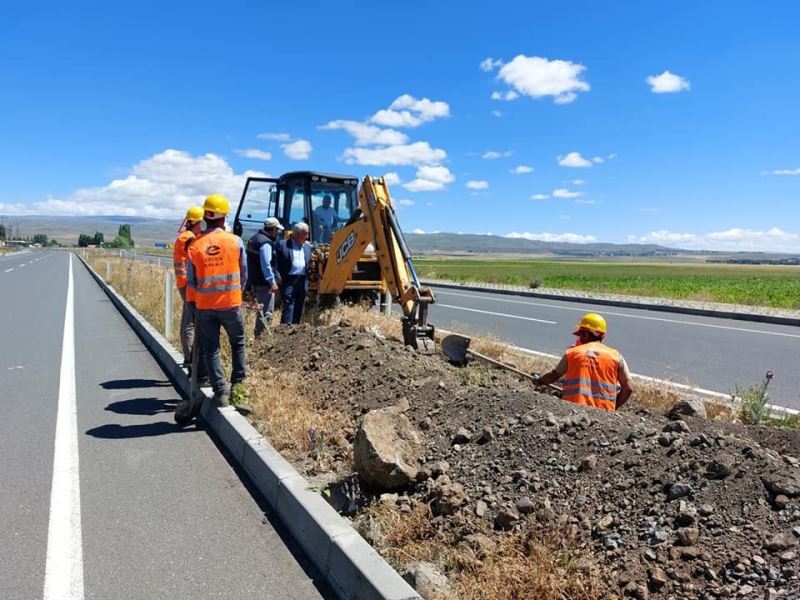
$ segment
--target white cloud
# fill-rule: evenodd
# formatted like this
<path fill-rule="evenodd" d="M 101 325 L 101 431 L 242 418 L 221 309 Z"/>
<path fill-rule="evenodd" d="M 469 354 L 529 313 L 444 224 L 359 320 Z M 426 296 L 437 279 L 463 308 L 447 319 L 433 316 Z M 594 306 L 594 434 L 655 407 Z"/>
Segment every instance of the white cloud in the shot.
<path fill-rule="evenodd" d="M 310 142 L 301 139 L 281 145 L 286 156 L 295 160 L 305 160 L 309 159 L 313 148 Z"/>
<path fill-rule="evenodd" d="M 419 141 L 410 144 L 396 145 L 380 148 L 346 148 L 341 159 L 348 164 L 370 165 L 379 166 L 393 165 L 397 166 L 414 165 L 435 164 L 444 160 L 448 156 L 444 150 L 431 148 L 428 142 Z"/>
<path fill-rule="evenodd" d="M 489 185 L 488 181 L 484 180 L 471 180 L 466 183 L 466 188 L 474 190 L 483 190 L 488 189 Z"/>
<path fill-rule="evenodd" d="M 580 198 L 575 200 L 575 203 L 579 204 L 588 205 L 594 205 L 599 203 L 595 200 L 591 199 L 582 199 Z"/>
<path fill-rule="evenodd" d="M 615 153 L 610 153 L 607 158 L 609 159 L 607 160 L 612 160 L 616 158 L 617 156 L 617 154 Z"/>
<path fill-rule="evenodd" d="M 493 91 L 491 95 L 491 99 L 494 100 L 512 101 L 518 99 L 519 95 L 515 90 L 509 90 L 503 93 L 498 91 Z"/>
<path fill-rule="evenodd" d="M 417 228 L 413 230 L 412 233 L 417 234 L 423 235 L 426 234 L 426 231 L 422 229 Z"/>
<path fill-rule="evenodd" d="M 589 91 L 590 85 L 581 79 L 582 73 L 586 69 L 583 65 L 562 60 L 549 60 L 543 57 L 518 55 L 510 62 L 502 65 L 496 77 L 511 86 L 513 92 L 537 99 L 547 96 L 553 96 L 555 104 L 565 104 L 573 102 L 577 97 L 577 93 Z M 513 99 L 518 96 L 510 97 L 496 92 L 492 94 L 492 99 Z"/>
<path fill-rule="evenodd" d="M 581 185 L 585 184 L 585 180 L 583 179 L 574 179 L 569 181 L 574 185 Z"/>
<path fill-rule="evenodd" d="M 389 185 L 396 185 L 401 183 L 401 180 L 397 172 L 389 172 L 384 174 L 384 178 L 385 182 Z"/>
<path fill-rule="evenodd" d="M 544 232 L 540 233 L 520 232 L 514 231 L 504 236 L 508 238 L 534 240 L 538 241 L 555 242 L 584 243 L 589 243 L 596 242 L 597 238 L 592 235 L 585 235 L 573 233 L 560 233 L 560 234 Z"/>
<path fill-rule="evenodd" d="M 784 231 L 776 227 L 765 230 L 757 230 L 742 228 L 735 228 L 702 234 L 673 232 L 666 230 L 657 230 L 641 236 L 629 236 L 629 240 L 639 243 L 652 243 L 672 246 L 686 249 L 703 250 L 734 251 L 779 252 L 800 252 L 800 235 Z"/>
<path fill-rule="evenodd" d="M 283 142 L 287 142 L 291 140 L 290 134 L 286 133 L 262 133 L 257 135 L 258 139 L 262 139 Z"/>
<path fill-rule="evenodd" d="M 482 61 L 479 66 L 484 72 L 489 72 L 503 65 L 503 62 L 500 60 L 493 59 L 490 57 L 488 57 Z"/>
<path fill-rule="evenodd" d="M 555 198 L 569 199 L 576 198 L 582 195 L 582 193 L 573 191 L 563 188 L 559 188 L 552 191 L 552 196 Z"/>
<path fill-rule="evenodd" d="M 379 110 L 369 119 L 374 123 L 382 126 L 393 127 L 417 127 L 427 122 L 440 118 L 448 117 L 450 113 L 448 103 L 441 101 L 432 101 L 427 98 L 417 99 L 410 95 L 404 94 L 394 100 L 388 109 Z"/>
<path fill-rule="evenodd" d="M 658 76 L 648 76 L 645 81 L 651 88 L 651 92 L 656 93 L 675 93 L 690 90 L 690 83 L 687 79 L 666 70 Z"/>
<path fill-rule="evenodd" d="M 491 113 L 494 116 L 498 118 L 502 117 L 503 116 L 503 112 L 498 110 L 492 110 Z"/>
<path fill-rule="evenodd" d="M 447 167 L 439 166 L 422 166 L 417 169 L 415 179 L 403 185 L 404 188 L 412 192 L 435 191 L 443 189 L 447 184 L 451 183 L 455 180 L 455 176 L 451 173 Z"/>
<path fill-rule="evenodd" d="M 557 159 L 560 166 L 576 168 L 581 168 L 592 167 L 592 162 L 582 157 L 580 153 L 574 151 L 569 153 L 565 156 L 558 156 Z"/>
<path fill-rule="evenodd" d="M 405 144 L 408 140 L 408 136 L 400 131 L 389 129 L 383 129 L 367 123 L 349 120 L 334 120 L 320 127 L 320 129 L 327 130 L 332 130 L 341 129 L 345 131 L 355 138 L 355 143 L 360 146 L 373 145 L 400 145 Z"/>
<path fill-rule="evenodd" d="M 511 150 L 502 152 L 496 151 L 489 151 L 485 152 L 482 156 L 483 159 L 492 160 L 497 159 L 503 157 L 509 157 L 513 154 Z"/>
<path fill-rule="evenodd" d="M 413 201 L 409 199 L 401 199 L 396 201 L 397 204 L 404 206 L 410 206 L 414 205 L 414 201 Z"/>
<path fill-rule="evenodd" d="M 539 201 L 548 199 L 550 197 L 549 194 L 537 193 L 530 196 L 530 200 L 534 200 Z"/>
<path fill-rule="evenodd" d="M 783 169 L 773 170 L 771 173 L 774 175 L 789 176 L 800 176 L 800 168 L 795 169 Z"/>
<path fill-rule="evenodd" d="M 194 156 L 182 150 L 168 149 L 134 165 L 126 176 L 112 181 L 104 186 L 79 189 L 64 198 L 52 198 L 29 205 L 0 205 L 0 211 L 9 214 L 42 214 L 83 216 L 90 215 L 110 215 L 164 218 L 181 218 L 189 206 L 200 204 L 207 195 L 220 192 L 234 202 L 239 198 L 247 176 L 269 176 L 256 170 L 237 174 L 222 157 L 212 154 Z"/>
<path fill-rule="evenodd" d="M 519 165 L 509 171 L 513 174 L 525 174 L 530 173 L 534 171 L 534 167 L 526 165 Z"/>
<path fill-rule="evenodd" d="M 605 159 L 601 157 L 597 156 L 596 156 L 592 158 L 592 162 L 596 163 L 597 164 L 601 164 L 605 162 Z"/>
<path fill-rule="evenodd" d="M 270 160 L 272 157 L 271 153 L 262 150 L 256 149 L 236 149 L 235 151 L 238 155 L 246 158 L 264 160 Z"/>

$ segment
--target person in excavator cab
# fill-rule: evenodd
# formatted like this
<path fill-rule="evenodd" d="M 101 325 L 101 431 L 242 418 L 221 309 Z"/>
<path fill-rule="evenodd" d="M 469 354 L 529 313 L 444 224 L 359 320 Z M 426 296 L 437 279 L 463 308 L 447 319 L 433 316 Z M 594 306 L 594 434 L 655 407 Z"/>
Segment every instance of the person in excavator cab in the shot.
<path fill-rule="evenodd" d="M 587 313 L 581 318 L 573 333 L 577 338 L 575 345 L 567 349 L 557 366 L 547 373 L 538 377 L 534 383 L 538 385 L 550 385 L 564 377 L 561 398 L 575 403 L 611 411 L 617 410 L 625 404 L 633 392 L 630 382 L 631 378 L 626 361 L 619 351 L 603 343 L 607 330 L 606 320 L 600 315 L 595 313 Z"/>
<path fill-rule="evenodd" d="M 331 206 L 332 198 L 328 193 L 323 196 L 322 204 L 314 209 L 313 214 L 314 225 L 316 236 L 314 237 L 322 243 L 329 243 L 338 223 L 337 215 L 335 209 Z"/>

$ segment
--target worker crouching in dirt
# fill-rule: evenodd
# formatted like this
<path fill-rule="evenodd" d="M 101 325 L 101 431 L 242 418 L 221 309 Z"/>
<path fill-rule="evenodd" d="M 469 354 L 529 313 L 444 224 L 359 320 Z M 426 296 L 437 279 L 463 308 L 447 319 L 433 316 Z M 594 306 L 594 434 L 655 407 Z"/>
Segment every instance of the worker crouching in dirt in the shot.
<path fill-rule="evenodd" d="M 602 343 L 607 331 L 606 319 L 595 313 L 588 313 L 582 317 L 573 334 L 578 338 L 575 345 L 567 350 L 556 367 L 537 379 L 536 383 L 542 385 L 552 384 L 563 377 L 562 398 L 575 403 L 611 411 L 621 408 L 629 398 L 633 391 L 630 385 L 630 374 L 625 360 L 620 352 Z"/>
<path fill-rule="evenodd" d="M 196 300 L 197 327 L 200 340 L 200 349 L 214 393 L 213 401 L 218 406 L 228 406 L 231 389 L 226 383 L 220 360 L 220 329 L 224 328 L 230 341 L 232 358 L 231 386 L 235 386 L 245 380 L 246 372 L 244 321 L 241 308 L 242 290 L 247 280 L 247 265 L 245 249 L 242 241 L 239 237 L 225 231 L 225 218 L 229 211 L 229 203 L 223 196 L 216 194 L 207 198 L 204 204 L 205 233 L 197 238 L 189 245 L 188 252 L 189 261 L 188 282 L 193 287 Z"/>

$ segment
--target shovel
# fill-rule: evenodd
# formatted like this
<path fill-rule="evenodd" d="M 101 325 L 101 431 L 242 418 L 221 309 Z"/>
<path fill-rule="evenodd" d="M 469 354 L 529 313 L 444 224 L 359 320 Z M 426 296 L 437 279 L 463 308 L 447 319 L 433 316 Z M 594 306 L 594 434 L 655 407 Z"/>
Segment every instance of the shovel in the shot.
<path fill-rule="evenodd" d="M 472 339 L 459 335 L 453 334 L 445 337 L 442 342 L 442 351 L 449 360 L 456 365 L 463 366 L 467 364 L 469 356 L 473 356 L 481 359 L 494 365 L 513 372 L 531 381 L 537 386 L 535 377 L 511 365 L 502 362 L 468 348 Z M 561 388 L 551 384 L 544 386 L 556 391 L 561 392 Z"/>

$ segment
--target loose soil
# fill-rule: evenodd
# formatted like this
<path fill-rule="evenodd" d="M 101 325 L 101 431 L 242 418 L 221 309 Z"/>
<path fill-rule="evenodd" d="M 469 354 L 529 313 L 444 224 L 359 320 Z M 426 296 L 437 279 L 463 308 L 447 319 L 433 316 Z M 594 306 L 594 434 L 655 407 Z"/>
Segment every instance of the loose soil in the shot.
<path fill-rule="evenodd" d="M 333 327 L 278 327 L 253 346 L 251 381 L 270 370 L 303 375 L 299 378 L 320 414 L 339 414 L 326 431 L 309 431 L 310 445 L 284 449 L 289 459 L 311 480 L 338 490 L 351 500 L 335 504 L 361 525 L 371 505 L 388 505 L 410 514 L 422 507 L 431 512 L 430 526 L 473 549 L 478 562 L 487 532 L 494 543 L 526 531 L 554 541 L 578 568 L 601 575 L 584 597 L 713 598 L 717 597 L 800 598 L 798 543 L 800 530 L 800 435 L 797 431 L 760 428 L 686 417 L 679 421 L 637 405 L 634 400 L 616 414 L 578 406 L 536 391 L 510 373 L 473 364 L 465 368 L 450 366 L 441 355 L 421 356 L 404 348 L 400 341 L 345 322 Z M 370 410 L 394 405 L 408 400 L 407 418 L 418 428 L 425 447 L 425 458 L 418 484 L 393 496 L 361 489 L 352 473 L 351 446 L 360 417 Z M 457 585 L 465 564 L 439 564 Z M 271 401 L 258 393 L 254 423 L 264 432 L 270 425 L 259 419 L 258 403 Z M 366 535 L 382 553 L 391 554 L 379 535 Z M 485 598 L 525 597 L 493 589 Z"/>

